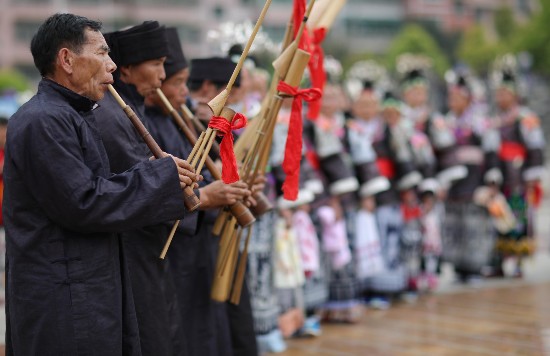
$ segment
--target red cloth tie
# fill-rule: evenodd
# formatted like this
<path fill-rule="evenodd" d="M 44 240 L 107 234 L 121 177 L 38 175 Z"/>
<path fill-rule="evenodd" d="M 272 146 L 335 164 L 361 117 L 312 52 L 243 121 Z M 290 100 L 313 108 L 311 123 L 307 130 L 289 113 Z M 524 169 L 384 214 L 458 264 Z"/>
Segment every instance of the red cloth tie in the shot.
<path fill-rule="evenodd" d="M 321 44 L 325 38 L 327 33 L 326 28 L 318 28 L 313 31 L 313 37 L 310 48 L 312 49 L 311 54 L 312 54 L 308 65 L 311 76 L 312 87 L 319 88 L 323 94 L 326 78 L 326 73 L 324 67 L 324 53 Z M 321 104 L 320 100 L 309 104 L 308 118 L 314 120 L 319 116 Z"/>
<path fill-rule="evenodd" d="M 285 154 L 282 166 L 286 176 L 282 189 L 284 198 L 293 201 L 297 199 L 299 183 L 300 167 L 300 163 L 302 155 L 302 132 L 303 128 L 302 115 L 302 99 L 309 103 L 320 99 L 321 95 L 321 91 L 317 88 L 303 89 L 299 89 L 281 81 L 278 85 L 277 90 L 282 93 L 292 96 L 293 100 L 288 133 L 285 149 Z"/>
<path fill-rule="evenodd" d="M 305 14 L 306 10 L 306 0 L 294 0 L 293 13 L 294 39 L 297 37 L 300 26 L 304 19 Z M 306 27 L 304 27 L 302 36 L 299 45 L 298 43 L 298 48 L 308 51 L 310 43 L 310 38 L 309 40 L 308 32 Z"/>
<path fill-rule="evenodd" d="M 239 180 L 239 176 L 233 146 L 234 139 L 232 131 L 240 129 L 247 125 L 247 119 L 242 113 L 236 113 L 231 122 L 228 122 L 226 118 L 217 116 L 213 116 L 210 120 L 208 127 L 217 130 L 217 135 L 222 137 L 220 145 L 220 156 L 222 163 L 222 181 L 227 184 L 233 183 Z"/>

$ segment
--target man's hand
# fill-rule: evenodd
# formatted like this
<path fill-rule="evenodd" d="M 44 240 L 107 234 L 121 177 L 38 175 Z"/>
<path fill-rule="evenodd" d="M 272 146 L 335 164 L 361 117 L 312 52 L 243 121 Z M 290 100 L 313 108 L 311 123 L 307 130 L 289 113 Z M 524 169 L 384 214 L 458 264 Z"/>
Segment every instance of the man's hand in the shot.
<path fill-rule="evenodd" d="M 222 183 L 224 181 L 218 180 L 200 189 L 200 200 L 201 202 L 200 209 L 203 210 L 221 207 L 227 205 L 231 205 L 240 200 L 244 200 L 249 197 L 251 193 L 246 183 L 240 181 L 229 184 Z"/>
<path fill-rule="evenodd" d="M 198 188 L 198 182 L 203 179 L 202 175 L 196 174 L 194 168 L 186 161 L 176 157 L 170 155 L 176 164 L 179 176 L 180 184 L 182 189 L 188 186 L 192 187 L 194 189 Z"/>
<path fill-rule="evenodd" d="M 255 198 L 258 193 L 263 191 L 264 190 L 267 179 L 266 179 L 265 175 L 258 175 L 255 179 L 251 189 L 251 195 L 246 199 L 245 203 L 247 207 L 256 206 L 257 202 Z"/>

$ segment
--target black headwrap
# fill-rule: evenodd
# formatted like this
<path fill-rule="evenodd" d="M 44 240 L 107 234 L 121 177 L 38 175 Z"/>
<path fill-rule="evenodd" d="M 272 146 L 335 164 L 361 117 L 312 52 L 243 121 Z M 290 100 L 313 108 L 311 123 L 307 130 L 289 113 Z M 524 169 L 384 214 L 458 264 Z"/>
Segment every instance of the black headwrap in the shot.
<path fill-rule="evenodd" d="M 228 58 L 224 57 L 210 57 L 212 58 L 191 59 L 189 82 L 200 82 L 208 80 L 218 84 L 224 84 L 228 82 L 236 66 L 236 64 Z M 240 74 L 235 81 L 235 86 L 240 86 Z"/>
<path fill-rule="evenodd" d="M 180 39 L 178 34 L 176 28 L 167 28 L 166 33 L 169 49 L 169 53 L 166 60 L 164 64 L 166 75 L 166 80 L 172 76 L 183 69 L 188 67 L 188 63 L 184 55 L 181 45 Z"/>
<path fill-rule="evenodd" d="M 126 30 L 107 33 L 104 36 L 111 50 L 110 56 L 118 66 L 122 66 L 141 63 L 148 60 L 157 59 L 168 55 L 169 51 L 165 27 L 159 25 L 158 21 L 146 21 L 141 24 L 130 28 Z"/>

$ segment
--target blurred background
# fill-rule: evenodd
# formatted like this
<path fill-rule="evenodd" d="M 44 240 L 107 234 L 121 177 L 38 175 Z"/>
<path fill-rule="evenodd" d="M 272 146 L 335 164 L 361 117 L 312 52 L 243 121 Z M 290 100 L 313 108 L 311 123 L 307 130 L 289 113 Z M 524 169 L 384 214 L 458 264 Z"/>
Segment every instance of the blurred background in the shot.
<path fill-rule="evenodd" d="M 348 0 L 323 43 L 325 53 L 339 60 L 345 73 L 358 60 L 373 59 L 385 66 L 389 72 L 395 74 L 396 58 L 406 52 L 426 55 L 432 59 L 433 67 L 430 80 L 436 89 L 432 94 L 435 108 L 446 111 L 443 91 L 437 92 L 438 85 L 444 89 L 444 74 L 449 69 L 466 68 L 488 85 L 494 59 L 509 52 L 515 55 L 524 90 L 522 95 L 529 107 L 540 115 L 547 138 L 550 131 L 550 30 L 550 0 Z M 158 20 L 161 24 L 178 28 L 185 54 L 189 58 L 226 54 L 236 29 L 229 27 L 245 23 L 253 24 L 264 4 L 262 0 L 0 0 L 0 117 L 9 117 L 35 93 L 40 77 L 34 65 L 29 48 L 31 39 L 42 22 L 54 12 L 69 12 L 102 21 L 105 33 L 148 20 Z M 259 61 L 259 66 L 271 71 L 271 61 L 278 51 L 278 45 L 282 40 L 292 8 L 293 0 L 274 0 L 267 14 L 254 55 Z M 548 280 L 550 226 L 542 223 L 538 230 L 541 240 L 539 245 L 543 258 L 536 258 L 528 262 L 527 280 Z M 550 201 L 547 195 L 539 214 L 539 222 L 550 214 Z M 3 344 L 4 313 L 0 311 L 0 345 Z M 547 178 L 543 184 L 548 192 L 550 183 Z M 550 153 L 548 144 L 546 155 Z"/>
<path fill-rule="evenodd" d="M 395 67 L 395 57 L 404 52 L 423 53 L 433 58 L 436 75 L 442 76 L 447 68 L 468 65 L 478 76 L 485 76 L 497 55 L 509 52 L 519 54 L 521 71 L 541 78 L 550 73 L 550 33 L 545 27 L 550 21 L 550 0 L 348 0 L 323 45 L 326 52 L 341 61 L 345 70 L 358 60 L 372 58 L 379 60 L 391 70 Z M 29 49 L 30 39 L 47 16 L 56 12 L 69 12 L 102 21 L 106 32 L 151 19 L 178 28 L 186 55 L 190 58 L 220 54 L 220 45 L 211 40 L 211 32 L 226 22 L 239 23 L 255 20 L 265 1 L 261 0 L 23 0 L 0 0 L 0 92 L 7 97 L 2 99 L 2 111 L 13 111 L 14 92 L 32 91 L 40 77 L 34 67 Z M 273 0 L 262 30 L 274 44 L 280 43 L 292 8 L 292 0 Z"/>

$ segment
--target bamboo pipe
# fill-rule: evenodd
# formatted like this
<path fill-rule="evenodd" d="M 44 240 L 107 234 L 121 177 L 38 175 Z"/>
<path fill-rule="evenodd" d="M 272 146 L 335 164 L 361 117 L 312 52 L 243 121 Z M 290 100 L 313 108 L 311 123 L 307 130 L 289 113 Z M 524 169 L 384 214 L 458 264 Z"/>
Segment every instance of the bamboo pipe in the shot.
<path fill-rule="evenodd" d="M 157 160 L 164 157 L 164 153 L 140 120 L 130 106 L 126 104 L 111 84 L 109 84 L 108 89 L 125 113 L 139 133 Z M 200 205 L 200 200 L 194 193 L 193 189 L 188 186 L 184 188 L 184 204 L 189 211 L 195 211 Z"/>
<path fill-rule="evenodd" d="M 249 229 L 247 235 L 245 242 L 245 247 L 240 257 L 238 266 L 233 287 L 233 291 L 232 293 L 230 303 L 237 305 L 240 303 L 240 299 L 242 291 L 242 287 L 244 282 L 244 277 L 246 269 L 247 258 L 249 242 L 251 237 L 252 229 Z"/>
<path fill-rule="evenodd" d="M 214 280 L 212 284 L 212 290 L 210 296 L 213 299 L 220 302 L 224 302 L 228 299 L 229 293 L 229 288 L 231 284 L 233 269 L 228 268 L 232 266 L 226 266 L 223 269 L 222 256 L 227 253 L 228 254 L 227 261 L 233 262 L 234 258 L 233 256 L 235 252 L 235 246 L 240 238 L 242 230 L 238 230 L 237 226 L 233 225 L 233 229 L 227 229 L 224 231 L 224 235 L 220 241 L 220 247 L 218 251 L 218 257 L 216 263 L 216 273 L 214 276 Z"/>
<path fill-rule="evenodd" d="M 238 62 L 224 90 L 208 102 L 208 106 L 211 108 L 213 115 L 218 117 L 221 116 L 225 118 L 230 122 L 232 121 L 235 115 L 234 111 L 231 110 L 233 113 L 231 116 L 224 115 L 224 111 L 230 110 L 226 107 L 225 106 L 231 90 L 250 50 L 252 44 L 263 22 L 268 9 L 272 0 L 267 0 L 254 27 L 252 34 L 250 36 Z M 212 145 L 215 136 L 210 133 L 215 130 L 209 127 L 206 129 L 206 136 L 208 139 L 208 146 Z M 210 152 L 206 151 L 201 154 L 207 154 Z"/>
<path fill-rule="evenodd" d="M 299 44 L 303 35 L 303 31 L 306 25 L 308 18 L 312 10 L 316 0 L 310 0 L 307 8 L 302 22 L 295 38 L 275 61 L 272 63 L 278 74 L 280 78 L 285 78 L 286 80 L 288 70 L 293 60 Z"/>
<path fill-rule="evenodd" d="M 165 96 L 161 89 L 157 89 L 157 93 L 163 104 L 170 113 L 172 117 L 187 139 L 192 145 L 196 145 L 197 139 L 196 137 L 191 131 L 182 118 Z M 248 226 L 255 222 L 255 218 L 249 210 L 243 203 L 239 201 L 229 207 L 230 211 L 237 220 L 238 224 L 243 227 Z M 214 179 L 221 180 L 221 173 L 211 158 L 207 155 L 204 156 L 207 169 L 210 171 Z"/>
<path fill-rule="evenodd" d="M 230 92 L 233 86 L 249 52 L 253 42 L 263 22 L 268 9 L 270 5 L 272 0 L 267 0 L 264 6 L 256 23 L 244 49 L 236 66 L 227 84 L 225 89 L 208 103 L 213 112 L 215 116 L 220 116 L 222 109 L 225 105 Z"/>
<path fill-rule="evenodd" d="M 200 155 L 196 152 L 209 149 L 203 147 L 206 142 L 204 139 L 205 133 L 201 133 L 201 136 L 198 141 L 177 111 L 173 107 L 159 87 L 157 90 L 157 94 L 165 107 L 169 112 L 174 120 L 178 125 L 190 143 L 194 145 L 188 159 L 193 164 L 197 164 Z M 254 223 L 255 219 L 251 212 L 243 203 L 239 201 L 229 207 L 230 211 L 234 215 L 241 226 L 248 226 Z M 206 162 L 207 167 L 215 179 L 220 180 L 221 178 L 221 174 L 214 163 L 207 154 L 205 155 L 197 168 L 197 172 L 202 169 L 202 164 Z M 172 241 L 180 221 L 178 219 L 173 226 L 166 242 L 160 255 L 161 260 L 165 258 L 168 249 Z M 202 142 L 198 146 L 196 141 Z"/>
<path fill-rule="evenodd" d="M 229 213 L 227 209 L 226 208 L 222 208 L 218 215 L 216 219 L 212 230 L 212 234 L 215 236 L 219 236 L 221 234 L 222 230 L 224 227 L 228 217 Z"/>
<path fill-rule="evenodd" d="M 206 127 L 202 124 L 198 118 L 196 118 L 189 108 L 184 103 L 180 107 L 182 113 L 181 117 L 183 117 L 186 124 L 191 131 L 195 131 L 202 132 L 206 130 Z M 215 140 L 211 149 L 215 155 L 219 155 L 220 150 L 219 145 Z M 197 137 L 197 133 L 193 133 L 193 137 Z M 192 130 L 193 126 L 196 130 Z M 178 126 L 182 127 L 178 123 Z"/>
<path fill-rule="evenodd" d="M 167 239 L 159 257 L 160 259 L 164 259 L 167 253 L 169 247 L 175 234 L 175 233 L 180 222 L 179 218 L 175 222 Z M 188 162 L 191 163 L 191 159 L 195 156 L 199 148 L 197 144 L 192 150 L 188 157 Z M 204 136 L 204 133 L 202 133 L 198 140 L 202 140 Z"/>
<path fill-rule="evenodd" d="M 284 77 L 287 83 L 294 86 L 298 86 L 310 56 L 306 51 L 298 50 L 296 48 L 292 49 L 292 52 L 288 51 L 292 44 L 287 47 L 281 56 L 286 56 L 287 58 L 277 64 L 273 63 L 275 70 L 279 72 L 281 77 Z M 227 294 L 223 293 L 227 291 L 221 286 L 215 285 L 212 294 L 212 298 L 216 300 L 226 300 Z M 297 39 L 293 43 L 299 41 L 307 20 L 307 17 L 311 11 L 313 4 L 315 0 L 311 0 L 302 23 Z M 269 110 L 272 121 L 277 117 L 280 104 L 278 104 L 278 110 Z M 226 253 L 236 253 L 230 249 L 230 250 Z M 223 258 L 221 262 L 218 255 L 218 260 L 221 264 Z M 277 82 L 276 84 L 271 86 L 276 88 Z M 218 294 L 214 293 L 215 289 Z M 222 252 L 222 247 L 219 248 Z"/>
<path fill-rule="evenodd" d="M 312 12 L 308 21 L 308 25 L 311 29 L 320 28 L 324 28 L 328 31 L 332 26 L 336 18 L 345 4 L 346 4 L 346 0 L 317 0 L 319 1 L 323 1 L 323 7 L 321 7 L 321 11 L 312 11 Z"/>
<path fill-rule="evenodd" d="M 256 117 L 256 119 L 249 123 L 234 146 L 235 155 L 240 161 L 244 160 L 246 154 L 247 148 L 251 146 L 252 142 L 256 139 L 257 127 L 262 122 L 266 120 L 269 115 L 268 111 L 271 106 L 271 101 L 273 96 L 276 92 L 276 88 L 280 78 L 275 70 L 272 78 L 270 86 L 263 100 L 262 101 L 260 113 Z M 293 20 L 291 15 L 291 17 L 287 24 L 282 44 L 283 51 L 292 42 L 293 32 Z"/>
<path fill-rule="evenodd" d="M 256 218 L 262 215 L 273 208 L 268 199 L 263 192 L 259 191 L 254 193 L 254 198 L 256 201 L 256 205 L 250 207 L 249 209 Z M 171 113 L 173 112 L 172 116 L 177 124 L 187 137 L 191 144 L 195 144 L 195 141 L 189 133 L 189 130 L 185 127 L 186 123 L 181 120 L 181 117 L 177 111 L 168 103 L 170 105 L 169 109 Z M 204 129 L 204 127 L 184 103 L 181 107 L 184 116 L 186 116 L 188 121 L 195 122 L 200 130 Z M 219 171 L 209 156 L 206 160 L 207 167 L 214 177 L 216 179 L 220 180 L 221 178 Z M 215 141 L 211 149 L 215 154 L 219 154 L 219 147 Z M 218 173 L 217 177 L 210 168 L 211 165 Z M 252 187 L 254 180 L 248 180 L 247 183 Z M 251 224 L 242 224 L 239 220 L 239 224 L 241 227 L 245 227 Z M 213 233 L 219 235 L 219 231 Z"/>

